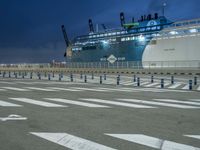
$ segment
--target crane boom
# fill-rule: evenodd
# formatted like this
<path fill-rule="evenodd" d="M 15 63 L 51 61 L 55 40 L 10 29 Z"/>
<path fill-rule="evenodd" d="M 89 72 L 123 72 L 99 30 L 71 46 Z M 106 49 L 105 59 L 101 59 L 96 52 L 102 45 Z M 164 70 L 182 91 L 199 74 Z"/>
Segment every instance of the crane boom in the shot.
<path fill-rule="evenodd" d="M 61 26 L 64 38 L 66 45 L 67 48 L 69 45 L 69 41 L 65 28 L 63 24 L 62 26 Z"/>

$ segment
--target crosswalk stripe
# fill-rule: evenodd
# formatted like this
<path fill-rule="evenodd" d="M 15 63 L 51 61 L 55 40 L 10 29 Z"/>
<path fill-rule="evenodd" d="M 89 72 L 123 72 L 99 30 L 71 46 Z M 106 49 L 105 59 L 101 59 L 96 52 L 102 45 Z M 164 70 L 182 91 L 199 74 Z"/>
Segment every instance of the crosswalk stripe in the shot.
<path fill-rule="evenodd" d="M 156 108 L 156 107 L 144 105 L 133 104 L 129 103 L 118 102 L 106 100 L 98 99 L 88 99 L 82 98 L 79 100 L 89 101 L 96 102 L 100 103 L 109 104 L 115 105 L 128 107 L 137 108 Z"/>
<path fill-rule="evenodd" d="M 14 104 L 9 102 L 1 101 L 0 99 L 0 106 L 9 107 L 21 107 L 21 105 Z"/>
<path fill-rule="evenodd" d="M 141 92 L 139 91 L 135 91 L 132 89 L 127 89 L 119 88 L 121 89 L 111 88 L 99 88 L 97 89 L 101 89 L 109 91 L 117 91 L 130 92 Z"/>
<path fill-rule="evenodd" d="M 174 89 L 180 86 L 182 84 L 180 83 L 176 83 L 172 85 L 167 88 Z"/>
<path fill-rule="evenodd" d="M 22 102 L 32 104 L 41 106 L 46 107 L 68 107 L 66 106 L 57 104 L 41 101 L 35 100 L 27 98 L 9 98 L 9 99 Z"/>
<path fill-rule="evenodd" d="M 71 104 L 83 106 L 90 107 L 99 108 L 97 107 L 102 108 L 111 108 L 108 106 L 95 104 L 83 102 L 81 102 L 73 100 L 64 99 L 58 98 L 43 98 L 45 99 L 57 102 L 59 102 Z"/>
<path fill-rule="evenodd" d="M 178 103 L 184 104 L 195 105 L 199 105 L 200 107 L 200 103 L 188 101 L 183 101 L 171 99 L 154 99 L 152 100 L 165 102 Z"/>
<path fill-rule="evenodd" d="M 29 90 L 20 88 L 10 87 L 0 87 L 2 88 L 10 90 L 19 91 L 31 91 Z"/>
<path fill-rule="evenodd" d="M 1 81 L 0 83 L 7 84 L 15 84 L 17 83 L 11 82 Z"/>
<path fill-rule="evenodd" d="M 106 90 L 97 89 L 89 88 L 85 88 L 75 87 L 71 87 L 74 89 L 83 90 L 92 91 L 105 92 L 109 92 Z"/>
<path fill-rule="evenodd" d="M 199 92 L 200 90 L 200 84 L 197 89 Z"/>
<path fill-rule="evenodd" d="M 185 90 L 188 89 L 189 89 L 189 84 L 188 84 L 183 87 L 181 88 Z"/>
<path fill-rule="evenodd" d="M 164 103 L 160 102 L 156 102 L 144 100 L 132 99 L 117 99 L 117 100 L 129 102 L 132 102 L 145 104 L 156 105 L 170 107 L 178 108 L 189 109 L 200 109 L 200 107 L 192 106 L 185 105 L 175 104 Z"/>
<path fill-rule="evenodd" d="M 165 87 L 171 84 L 172 83 L 165 83 L 164 86 Z M 160 88 L 161 86 L 162 85 L 158 85 L 157 87 L 156 85 L 156 88 Z"/>
<path fill-rule="evenodd" d="M 54 90 L 58 90 L 69 91 L 82 91 L 84 90 L 72 89 L 63 88 L 55 87 L 47 87 Z"/>
<path fill-rule="evenodd" d="M 149 84 L 149 82 L 144 82 L 140 84 L 141 86 Z"/>
<path fill-rule="evenodd" d="M 0 89 L 0 91 L 7 91 L 4 89 Z"/>
<path fill-rule="evenodd" d="M 193 138 L 198 139 L 200 140 L 200 135 L 184 135 L 184 136 Z"/>
<path fill-rule="evenodd" d="M 70 149 L 75 150 L 117 150 L 112 148 L 111 148 L 95 142 L 72 135 L 65 133 L 53 133 L 35 132 L 31 132 L 31 134 L 32 134 L 39 137 L 47 140 L 52 142 L 63 146 Z"/>
<path fill-rule="evenodd" d="M 200 99 L 188 99 L 191 101 L 200 102 Z"/>
<path fill-rule="evenodd" d="M 131 142 L 147 146 L 153 148 L 163 150 L 200 150 L 200 148 L 195 147 L 188 145 L 165 140 L 153 137 L 141 134 L 104 134 L 106 135 L 117 138 Z"/>
<path fill-rule="evenodd" d="M 149 87 L 158 85 L 160 83 L 150 83 L 152 84 L 145 85 L 145 87 Z"/>
<path fill-rule="evenodd" d="M 25 87 L 25 88 L 33 90 L 44 91 L 50 92 L 52 91 L 56 91 L 58 90 L 48 89 L 41 88 L 35 87 Z"/>

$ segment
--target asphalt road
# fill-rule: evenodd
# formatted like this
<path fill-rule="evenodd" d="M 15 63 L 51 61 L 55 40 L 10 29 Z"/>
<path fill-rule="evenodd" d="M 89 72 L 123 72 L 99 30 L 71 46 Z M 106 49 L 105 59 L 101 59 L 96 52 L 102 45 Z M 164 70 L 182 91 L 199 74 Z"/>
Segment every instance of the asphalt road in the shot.
<path fill-rule="evenodd" d="M 128 87 L 112 85 L 107 85 L 64 82 L 29 80 L 13 80 L 5 79 L 0 81 L 0 150 L 64 150 L 68 149 L 79 150 L 110 150 L 114 149 L 123 150 L 151 150 L 155 149 L 170 150 L 196 150 L 200 148 L 200 92 L 185 90 L 174 90 L 164 89 L 146 88 Z"/>

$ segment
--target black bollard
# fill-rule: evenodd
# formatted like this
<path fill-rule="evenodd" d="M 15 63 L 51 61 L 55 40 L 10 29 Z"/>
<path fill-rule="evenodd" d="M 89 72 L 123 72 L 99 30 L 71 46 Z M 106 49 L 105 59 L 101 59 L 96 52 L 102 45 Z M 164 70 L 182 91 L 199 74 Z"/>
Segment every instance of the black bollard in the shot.
<path fill-rule="evenodd" d="M 120 82 L 120 75 L 118 75 L 119 80 Z"/>
<path fill-rule="evenodd" d="M 71 72 L 70 77 L 71 82 L 73 82 L 73 74 Z"/>
<path fill-rule="evenodd" d="M 9 78 L 11 78 L 11 74 L 9 70 Z"/>
<path fill-rule="evenodd" d="M 197 77 L 195 75 L 194 80 L 194 85 L 197 85 Z"/>
<path fill-rule="evenodd" d="M 151 79 L 151 83 L 154 83 L 154 76 L 152 74 Z"/>
<path fill-rule="evenodd" d="M 51 80 L 51 76 L 49 72 L 48 76 L 48 80 Z"/>
<path fill-rule="evenodd" d="M 102 84 L 102 76 L 100 76 L 100 84 Z"/>
<path fill-rule="evenodd" d="M 192 80 L 189 80 L 189 90 L 192 90 Z"/>
<path fill-rule="evenodd" d="M 87 83 L 87 76 L 85 74 L 84 78 L 84 82 Z"/>
<path fill-rule="evenodd" d="M 174 76 L 171 76 L 171 84 L 174 84 Z"/>
<path fill-rule="evenodd" d="M 120 81 L 120 77 L 118 75 L 117 80 L 117 85 L 121 84 L 119 83 Z"/>
<path fill-rule="evenodd" d="M 92 74 L 91 79 L 93 80 L 94 79 L 94 75 L 92 71 Z"/>
<path fill-rule="evenodd" d="M 164 88 L 164 79 L 161 79 L 161 88 Z"/>
<path fill-rule="evenodd" d="M 133 82 L 136 82 L 136 75 L 134 74 L 133 78 Z"/>
<path fill-rule="evenodd" d="M 140 86 L 140 78 L 138 76 L 137 81 L 137 86 Z"/>
<path fill-rule="evenodd" d="M 33 77 L 33 73 L 31 71 L 30 75 L 30 79 L 34 78 Z"/>
<path fill-rule="evenodd" d="M 106 74 L 104 74 L 104 80 L 106 80 Z"/>
<path fill-rule="evenodd" d="M 80 75 L 80 79 L 84 78 L 83 77 L 82 72 Z"/>
<path fill-rule="evenodd" d="M 54 73 L 53 71 L 52 75 L 53 79 L 55 77 Z"/>

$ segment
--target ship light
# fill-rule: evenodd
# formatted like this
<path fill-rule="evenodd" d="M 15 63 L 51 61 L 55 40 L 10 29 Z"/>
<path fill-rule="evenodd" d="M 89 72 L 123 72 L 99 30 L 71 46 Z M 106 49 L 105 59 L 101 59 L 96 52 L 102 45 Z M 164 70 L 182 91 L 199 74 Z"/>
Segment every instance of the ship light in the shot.
<path fill-rule="evenodd" d="M 179 33 L 176 31 L 171 31 L 170 33 L 171 35 L 175 35 Z"/>
<path fill-rule="evenodd" d="M 198 32 L 197 29 L 190 29 L 190 31 L 189 29 L 190 33 L 194 33 Z"/>
<path fill-rule="evenodd" d="M 145 41 L 145 37 L 142 35 L 141 34 L 138 38 L 138 40 L 142 42 L 143 41 Z"/>
<path fill-rule="evenodd" d="M 108 41 L 104 40 L 101 42 L 105 45 L 108 45 L 110 43 Z"/>

